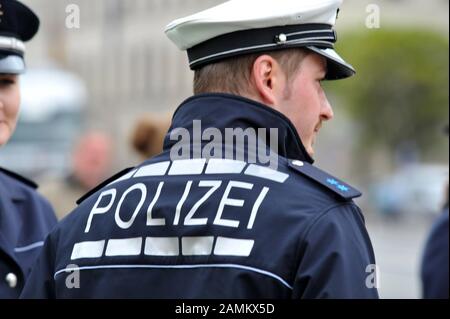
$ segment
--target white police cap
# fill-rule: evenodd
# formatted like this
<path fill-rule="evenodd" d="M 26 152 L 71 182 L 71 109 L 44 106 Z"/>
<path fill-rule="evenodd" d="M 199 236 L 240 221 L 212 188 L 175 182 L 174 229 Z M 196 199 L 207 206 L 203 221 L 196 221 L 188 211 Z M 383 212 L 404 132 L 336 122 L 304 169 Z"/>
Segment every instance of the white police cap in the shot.
<path fill-rule="evenodd" d="M 190 66 L 193 70 L 198 69 L 205 65 L 231 57 L 250 53 L 263 52 L 299 47 L 303 47 L 325 57 L 328 62 L 328 68 L 327 79 L 342 79 L 356 74 L 354 68 L 343 60 L 334 49 L 334 44 L 337 40 L 335 30 L 333 29 L 342 0 L 231 0 L 217 6 L 184 18 L 178 19 L 169 24 L 165 31 L 168 37 L 182 50 L 187 50 Z"/>
<path fill-rule="evenodd" d="M 30 8 L 18 1 L 14 0 L 0 0 L 0 74 L 19 74 L 25 72 L 26 67 L 24 58 L 25 50 L 25 42 L 33 38 L 39 28 L 39 19 L 36 15 Z"/>

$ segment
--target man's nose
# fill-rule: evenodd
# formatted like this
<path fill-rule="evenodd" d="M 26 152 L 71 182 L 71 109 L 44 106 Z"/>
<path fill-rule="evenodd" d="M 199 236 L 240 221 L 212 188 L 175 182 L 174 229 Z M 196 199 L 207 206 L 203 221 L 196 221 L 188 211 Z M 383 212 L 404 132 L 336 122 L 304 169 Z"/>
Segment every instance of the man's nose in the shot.
<path fill-rule="evenodd" d="M 321 117 L 326 121 L 330 120 L 334 118 L 334 113 L 331 105 L 325 95 L 324 98 L 322 105 L 322 108 Z"/>

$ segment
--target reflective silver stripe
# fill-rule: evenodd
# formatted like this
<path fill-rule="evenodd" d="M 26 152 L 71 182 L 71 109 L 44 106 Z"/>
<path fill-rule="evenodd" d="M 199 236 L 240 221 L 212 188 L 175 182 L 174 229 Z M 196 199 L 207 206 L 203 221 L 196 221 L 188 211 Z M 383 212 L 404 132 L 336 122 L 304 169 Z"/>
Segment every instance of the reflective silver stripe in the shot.
<path fill-rule="evenodd" d="M 247 175 L 257 177 L 274 181 L 279 183 L 283 183 L 288 179 L 289 175 L 269 168 L 252 164 L 245 170 L 244 174 Z"/>
<path fill-rule="evenodd" d="M 0 36 L 0 49 L 6 49 L 20 51 L 18 52 L 24 53 L 26 48 L 24 43 L 20 40 L 16 38 L 12 37 L 10 37 Z"/>
<path fill-rule="evenodd" d="M 179 241 L 178 237 L 147 237 L 145 243 L 145 247 L 144 254 L 150 256 L 179 256 Z"/>
<path fill-rule="evenodd" d="M 74 268 L 70 267 L 57 271 L 54 275 L 55 281 L 58 274 L 65 272 L 87 270 L 112 269 L 184 269 L 207 268 L 231 268 L 245 270 L 261 274 L 275 279 L 291 290 L 294 288 L 287 283 L 284 279 L 277 275 L 268 271 L 252 267 L 236 264 L 199 264 L 197 265 L 108 265 L 90 266 L 86 266 Z"/>
<path fill-rule="evenodd" d="M 98 258 L 102 256 L 104 247 L 105 245 L 105 240 L 101 240 L 99 241 L 88 241 L 77 243 L 74 245 L 71 256 L 71 260 L 81 259 L 86 258 Z"/>
<path fill-rule="evenodd" d="M 202 255 L 210 255 L 213 247 L 214 237 L 210 236 L 205 237 L 182 237 L 182 254 L 185 256 L 193 255 L 197 256 Z"/>
<path fill-rule="evenodd" d="M 172 162 L 172 165 L 170 169 L 168 174 L 169 176 L 186 175 L 200 175 L 203 171 L 203 169 L 206 163 L 206 159 L 188 159 L 186 160 L 176 160 Z"/>
<path fill-rule="evenodd" d="M 208 163 L 206 163 L 206 159 L 188 159 L 186 160 L 177 160 L 173 161 L 169 171 L 168 168 L 171 162 L 162 162 L 141 167 L 130 172 L 107 185 L 110 186 L 120 181 L 142 177 L 152 177 L 165 176 L 190 175 L 201 175 L 206 165 L 206 167 L 204 174 L 206 175 L 223 174 L 241 174 L 245 167 L 248 163 L 242 161 L 226 159 L 209 159 Z M 254 164 L 250 164 L 244 174 L 249 175 L 253 174 L 246 172 L 259 171 L 255 168 L 259 168 L 263 173 L 254 175 L 255 176 L 283 183 L 284 181 L 289 175 L 261 166 Z M 264 176 L 266 172 L 271 176 Z M 315 49 L 313 46 L 311 49 Z"/>
<path fill-rule="evenodd" d="M 241 239 L 227 238 L 218 236 L 214 250 L 214 255 L 223 256 L 240 256 L 245 257 L 249 257 L 254 245 L 254 240 Z"/>
<path fill-rule="evenodd" d="M 140 177 L 157 176 L 164 176 L 166 173 L 170 164 L 169 160 L 164 162 L 161 162 L 144 166 L 138 169 L 138 170 L 134 176 L 134 178 Z"/>
<path fill-rule="evenodd" d="M 239 161 L 227 159 L 210 159 L 208 162 L 207 168 L 206 169 L 205 174 L 240 174 L 246 165 L 246 163 L 242 161 Z"/>
<path fill-rule="evenodd" d="M 29 251 L 43 246 L 44 245 L 44 241 L 40 241 L 26 246 L 20 247 L 15 248 L 14 251 L 18 253 Z"/>
<path fill-rule="evenodd" d="M 136 256 L 141 254 L 142 242 L 143 241 L 141 237 L 136 238 L 120 239 L 110 239 L 108 242 L 105 254 L 105 256 Z"/>

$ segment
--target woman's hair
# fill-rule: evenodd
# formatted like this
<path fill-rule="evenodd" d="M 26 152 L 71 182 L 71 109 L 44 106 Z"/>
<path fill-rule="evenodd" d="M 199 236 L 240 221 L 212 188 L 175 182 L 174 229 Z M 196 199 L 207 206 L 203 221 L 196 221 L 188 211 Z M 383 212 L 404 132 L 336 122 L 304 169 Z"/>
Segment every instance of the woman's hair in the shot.
<path fill-rule="evenodd" d="M 161 153 L 165 136 L 169 129 L 171 121 L 171 115 L 167 114 L 163 115 L 155 114 L 147 114 L 146 116 L 141 118 L 136 124 L 131 136 L 131 144 L 135 151 L 143 158 L 149 158 Z"/>

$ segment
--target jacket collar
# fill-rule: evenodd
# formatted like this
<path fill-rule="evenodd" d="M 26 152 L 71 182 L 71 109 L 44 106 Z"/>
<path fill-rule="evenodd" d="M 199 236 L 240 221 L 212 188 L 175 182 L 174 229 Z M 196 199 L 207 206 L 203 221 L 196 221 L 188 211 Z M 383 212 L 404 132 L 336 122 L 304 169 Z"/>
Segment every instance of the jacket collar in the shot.
<path fill-rule="evenodd" d="M 10 185 L 12 184 L 7 181 L 11 178 L 5 174 L 1 171 L 0 172 L 0 195 L 1 199 L 7 201 L 7 200 L 12 201 L 22 201 L 26 199 L 24 192 L 18 187 L 14 187 L 14 185 Z"/>
<path fill-rule="evenodd" d="M 177 128 L 184 128 L 191 132 L 193 129 L 193 120 L 201 120 L 202 130 L 212 127 L 216 128 L 223 132 L 227 128 L 235 128 L 239 127 L 243 129 L 252 128 L 256 130 L 259 128 L 274 128 L 278 130 L 278 155 L 290 159 L 295 159 L 304 161 L 312 164 L 314 161 L 307 152 L 295 128 L 289 119 L 279 112 L 261 103 L 242 97 L 230 94 L 216 93 L 211 94 L 204 94 L 193 96 L 182 103 L 176 111 L 173 117 L 172 125 L 169 132 Z M 166 136 L 164 144 L 164 150 L 170 149 L 177 141 L 170 140 L 170 136 Z"/>

